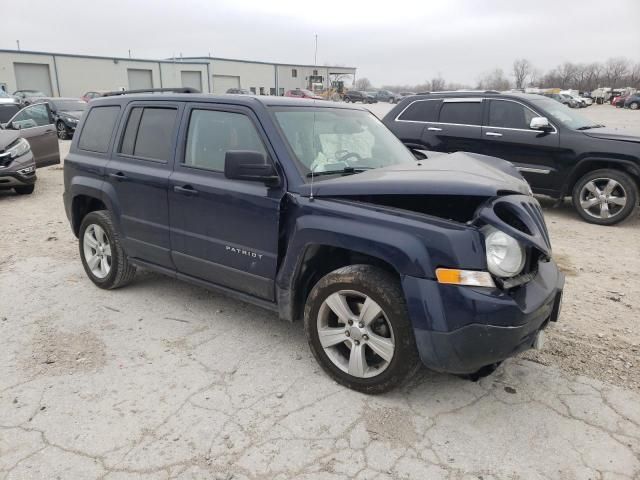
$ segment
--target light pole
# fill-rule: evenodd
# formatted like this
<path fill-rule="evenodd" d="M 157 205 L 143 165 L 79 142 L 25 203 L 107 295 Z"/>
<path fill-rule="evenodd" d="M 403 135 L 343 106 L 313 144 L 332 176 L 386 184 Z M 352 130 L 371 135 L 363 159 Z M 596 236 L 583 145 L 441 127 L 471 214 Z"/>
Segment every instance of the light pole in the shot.
<path fill-rule="evenodd" d="M 318 40 L 318 36 L 319 35 L 315 34 L 315 45 L 314 62 L 314 66 L 317 66 L 317 56 Z"/>

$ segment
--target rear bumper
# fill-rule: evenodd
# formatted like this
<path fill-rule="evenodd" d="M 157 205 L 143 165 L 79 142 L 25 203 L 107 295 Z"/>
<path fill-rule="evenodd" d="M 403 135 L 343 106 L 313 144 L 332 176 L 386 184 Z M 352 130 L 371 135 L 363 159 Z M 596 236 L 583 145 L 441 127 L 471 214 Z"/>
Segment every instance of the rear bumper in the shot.
<path fill-rule="evenodd" d="M 432 280 L 404 277 L 403 284 L 418 349 L 422 362 L 429 368 L 440 371 L 459 374 L 472 373 L 487 365 L 496 363 L 532 347 L 539 331 L 545 328 L 550 321 L 557 321 L 561 305 L 564 277 L 553 261 L 540 265 L 538 275 L 511 295 L 499 290 L 445 285 L 441 285 Z"/>

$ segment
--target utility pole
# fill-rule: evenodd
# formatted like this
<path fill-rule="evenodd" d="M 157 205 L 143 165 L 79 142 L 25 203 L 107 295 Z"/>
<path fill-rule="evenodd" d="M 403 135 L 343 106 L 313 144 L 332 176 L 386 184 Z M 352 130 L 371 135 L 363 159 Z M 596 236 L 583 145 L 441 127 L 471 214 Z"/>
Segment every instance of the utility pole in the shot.
<path fill-rule="evenodd" d="M 20 51 L 20 40 L 16 40 L 17 46 L 17 50 Z"/>
<path fill-rule="evenodd" d="M 317 56 L 318 40 L 318 36 L 319 35 L 315 34 L 315 45 L 314 62 L 314 66 L 317 66 Z"/>
<path fill-rule="evenodd" d="M 131 58 L 131 51 L 129 48 L 128 53 L 129 58 Z"/>

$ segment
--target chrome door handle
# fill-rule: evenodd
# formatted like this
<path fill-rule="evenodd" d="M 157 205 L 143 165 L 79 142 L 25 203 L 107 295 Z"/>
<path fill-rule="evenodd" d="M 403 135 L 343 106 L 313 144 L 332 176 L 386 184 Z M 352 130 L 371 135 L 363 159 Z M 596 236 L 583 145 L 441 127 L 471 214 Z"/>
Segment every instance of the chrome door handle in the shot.
<path fill-rule="evenodd" d="M 501 133 L 493 132 L 486 132 L 485 136 L 501 137 L 502 135 Z"/>
<path fill-rule="evenodd" d="M 428 127 L 427 130 L 432 131 L 442 131 L 442 128 L 434 127 Z"/>

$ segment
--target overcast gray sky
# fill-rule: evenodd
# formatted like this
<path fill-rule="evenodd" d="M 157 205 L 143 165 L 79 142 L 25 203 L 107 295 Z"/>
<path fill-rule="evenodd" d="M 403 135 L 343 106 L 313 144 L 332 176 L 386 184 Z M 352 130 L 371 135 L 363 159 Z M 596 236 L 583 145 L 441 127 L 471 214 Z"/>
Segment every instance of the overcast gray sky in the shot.
<path fill-rule="evenodd" d="M 488 0 L 484 1 L 464 0 L 429 1 L 421 0 L 368 1 L 234 0 L 62 0 L 23 0 L 4 7 L 0 48 L 14 49 L 18 38 L 23 50 L 31 50 L 127 57 L 129 48 L 137 58 L 164 58 L 181 53 L 185 56 L 204 55 L 292 63 L 312 63 L 314 58 L 314 35 L 318 34 L 318 64 L 357 66 L 359 77 L 367 77 L 375 84 L 415 84 L 440 74 L 448 81 L 473 84 L 482 75 L 497 67 L 509 72 L 514 58 L 525 57 L 544 71 L 564 61 L 582 62 L 601 61 L 613 56 L 625 56 L 636 62 L 640 61 L 640 0 L 611 0 L 596 2 L 573 0 Z"/>

